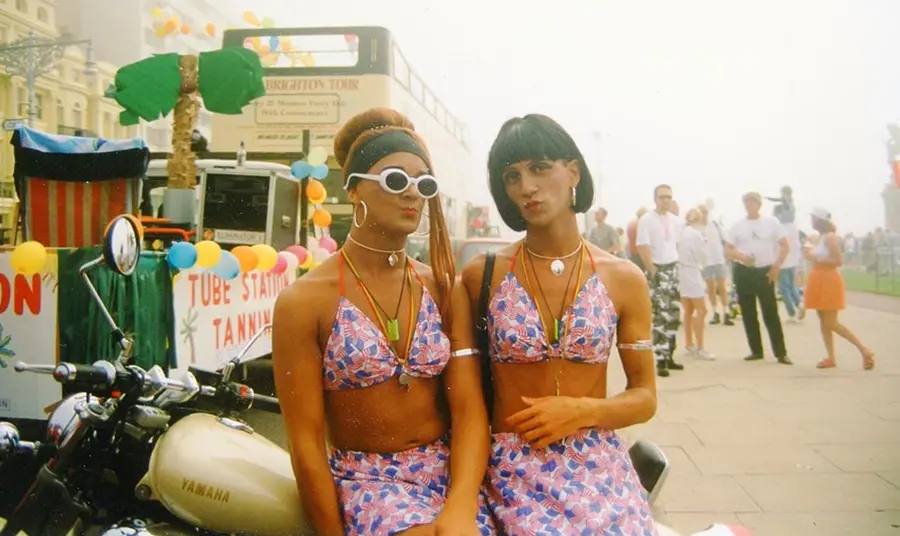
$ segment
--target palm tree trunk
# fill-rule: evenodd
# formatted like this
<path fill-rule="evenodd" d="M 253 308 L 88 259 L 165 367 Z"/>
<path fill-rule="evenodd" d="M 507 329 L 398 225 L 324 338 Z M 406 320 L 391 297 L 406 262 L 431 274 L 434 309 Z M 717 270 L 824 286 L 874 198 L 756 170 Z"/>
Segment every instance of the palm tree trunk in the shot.
<path fill-rule="evenodd" d="M 198 57 L 193 55 L 181 55 L 180 60 L 181 88 L 173 114 L 173 133 L 172 140 L 173 152 L 167 164 L 168 178 L 168 189 L 193 189 L 196 184 L 196 155 L 191 149 L 191 136 L 198 117 L 199 105 L 197 98 L 198 80 L 199 74 Z"/>

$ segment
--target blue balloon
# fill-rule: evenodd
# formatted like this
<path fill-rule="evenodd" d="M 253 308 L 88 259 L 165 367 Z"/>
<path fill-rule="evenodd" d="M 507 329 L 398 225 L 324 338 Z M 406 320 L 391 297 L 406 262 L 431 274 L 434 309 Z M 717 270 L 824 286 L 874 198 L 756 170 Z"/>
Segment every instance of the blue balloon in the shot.
<path fill-rule="evenodd" d="M 220 279 L 227 280 L 231 280 L 236 278 L 240 273 L 240 264 L 237 258 L 229 251 L 222 250 L 220 261 L 209 270 Z"/>
<path fill-rule="evenodd" d="M 313 178 L 318 179 L 324 179 L 329 174 L 329 168 L 326 164 L 322 164 L 317 166 L 313 167 L 310 173 Z"/>
<path fill-rule="evenodd" d="M 308 177 L 313 168 L 311 165 L 304 161 L 296 161 L 291 166 L 291 172 L 294 177 L 298 179 L 302 179 Z"/>
<path fill-rule="evenodd" d="M 278 36 L 271 36 L 269 42 L 269 50 L 272 52 L 278 51 L 277 50 L 280 44 L 280 40 Z"/>
<path fill-rule="evenodd" d="M 167 260 L 170 266 L 177 269 L 184 270 L 192 268 L 195 264 L 197 259 L 197 251 L 193 243 L 188 242 L 175 242 L 170 247 L 167 254 Z"/>

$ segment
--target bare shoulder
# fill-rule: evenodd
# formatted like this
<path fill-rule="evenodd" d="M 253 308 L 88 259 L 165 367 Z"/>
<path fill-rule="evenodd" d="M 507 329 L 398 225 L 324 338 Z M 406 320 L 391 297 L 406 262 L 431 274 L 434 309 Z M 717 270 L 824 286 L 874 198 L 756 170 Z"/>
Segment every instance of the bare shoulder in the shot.
<path fill-rule="evenodd" d="M 637 296 L 645 296 L 649 301 L 649 287 L 645 276 L 638 266 L 629 260 L 617 257 L 595 247 L 591 245 L 591 252 L 594 257 L 598 273 L 618 310 L 624 309 L 626 304 Z"/>
<path fill-rule="evenodd" d="M 290 285 L 279 293 L 275 303 L 274 312 L 275 316 L 290 316 L 296 318 L 305 317 L 309 313 L 320 310 L 319 307 L 308 307 L 312 303 L 321 304 L 327 302 L 337 291 L 339 276 L 337 263 L 334 256 L 296 280 Z"/>

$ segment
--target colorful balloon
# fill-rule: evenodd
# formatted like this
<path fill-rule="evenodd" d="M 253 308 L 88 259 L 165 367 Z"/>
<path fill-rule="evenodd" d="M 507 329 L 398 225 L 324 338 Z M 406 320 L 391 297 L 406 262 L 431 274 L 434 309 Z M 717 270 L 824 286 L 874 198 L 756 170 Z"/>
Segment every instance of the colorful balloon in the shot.
<path fill-rule="evenodd" d="M 277 51 L 279 48 L 280 43 L 279 36 L 270 36 L 269 43 L 269 50 L 273 52 Z"/>
<path fill-rule="evenodd" d="M 285 252 L 280 252 L 277 256 L 275 265 L 270 269 L 270 273 L 276 274 L 281 274 L 285 272 L 288 267 L 288 263 L 286 257 L 281 254 Z"/>
<path fill-rule="evenodd" d="M 241 245 L 232 249 L 231 252 L 237 259 L 239 263 L 241 272 L 244 273 L 254 270 L 257 266 L 259 262 L 259 258 L 256 252 L 250 246 Z"/>
<path fill-rule="evenodd" d="M 163 10 L 159 7 L 157 6 L 152 8 L 151 13 L 152 17 L 155 18 L 160 18 L 163 14 Z"/>
<path fill-rule="evenodd" d="M 313 168 L 310 174 L 313 178 L 318 179 L 322 179 L 326 178 L 329 172 L 329 168 L 326 164 L 321 164 L 314 167 Z"/>
<path fill-rule="evenodd" d="M 323 262 L 328 259 L 331 255 L 331 253 L 324 249 L 320 247 L 319 248 L 315 248 L 311 250 L 311 255 L 315 263 L 319 263 Z"/>
<path fill-rule="evenodd" d="M 256 268 L 261 271 L 266 272 L 270 270 L 277 263 L 277 253 L 275 249 L 266 244 L 258 244 L 251 247 L 256 253 L 259 259 L 258 264 Z"/>
<path fill-rule="evenodd" d="M 329 226 L 332 221 L 332 216 L 326 209 L 318 208 L 313 212 L 312 219 L 314 223 L 317 227 L 325 228 Z"/>
<path fill-rule="evenodd" d="M 296 161 L 291 166 L 291 170 L 292 176 L 298 179 L 302 179 L 308 177 L 312 169 L 311 165 L 304 161 Z"/>
<path fill-rule="evenodd" d="M 37 273 L 45 267 L 48 254 L 45 247 L 37 241 L 28 241 L 16 247 L 11 254 L 9 261 L 11 267 L 17 274 L 30 275 Z"/>
<path fill-rule="evenodd" d="M 299 261 L 297 256 L 290 252 L 286 250 L 278 253 L 279 258 L 284 258 L 286 262 L 288 272 L 292 271 L 296 271 L 299 265 Z"/>
<path fill-rule="evenodd" d="M 196 247 L 191 242 L 175 242 L 170 247 L 167 253 L 167 263 L 174 268 L 181 270 L 186 270 L 192 268 L 196 263 L 198 256 Z"/>
<path fill-rule="evenodd" d="M 291 253 L 296 257 L 298 261 L 298 265 L 302 265 L 306 260 L 310 256 L 308 250 L 304 247 L 300 245 L 293 245 L 288 247 L 285 251 Z"/>
<path fill-rule="evenodd" d="M 315 204 L 320 204 L 324 202 L 327 196 L 326 190 L 323 184 L 317 180 L 310 180 L 308 183 L 305 191 L 309 202 Z"/>
<path fill-rule="evenodd" d="M 319 241 L 319 246 L 329 252 L 330 254 L 335 252 L 338 248 L 337 242 L 330 236 L 323 236 Z"/>
<path fill-rule="evenodd" d="M 219 261 L 221 257 L 222 251 L 219 245 L 212 241 L 207 240 L 197 243 L 195 247 L 197 252 L 196 265 L 205 268 L 210 268 L 216 265 Z"/>
<path fill-rule="evenodd" d="M 260 22 L 256 15 L 251 11 L 245 11 L 242 17 L 244 21 L 253 26 L 260 26 Z"/>
<path fill-rule="evenodd" d="M 184 23 L 181 27 L 181 33 L 186 35 L 191 33 L 191 28 L 189 25 L 185 24 Z"/>
<path fill-rule="evenodd" d="M 164 25 L 160 25 L 154 32 L 156 36 L 160 38 L 164 37 L 170 33 L 169 29 Z"/>
<path fill-rule="evenodd" d="M 271 28 L 275 26 L 275 25 L 274 21 L 272 17 L 264 17 L 261 22 L 260 25 L 265 28 Z"/>
<path fill-rule="evenodd" d="M 298 268 L 305 270 L 309 270 L 314 266 L 315 262 L 312 255 L 310 253 L 304 260 L 304 261 L 299 264 Z"/>
<path fill-rule="evenodd" d="M 237 258 L 229 251 L 221 251 L 221 255 L 218 263 L 209 269 L 210 271 L 219 278 L 225 280 L 231 280 L 236 278 L 241 272 L 240 264 Z"/>
<path fill-rule="evenodd" d="M 306 160 L 309 165 L 315 167 L 324 164 L 327 160 L 328 155 L 327 151 L 324 147 L 318 146 L 311 149 L 308 155 Z"/>
<path fill-rule="evenodd" d="M 215 37 L 216 32 L 216 28 L 215 24 L 211 23 L 207 23 L 205 26 L 205 31 L 209 37 Z"/>

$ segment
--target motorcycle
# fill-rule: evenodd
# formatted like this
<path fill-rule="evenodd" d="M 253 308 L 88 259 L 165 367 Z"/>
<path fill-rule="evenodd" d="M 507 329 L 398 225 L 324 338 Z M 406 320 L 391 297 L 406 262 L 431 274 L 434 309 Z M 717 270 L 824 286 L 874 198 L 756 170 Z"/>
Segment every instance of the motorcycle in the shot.
<path fill-rule="evenodd" d="M 133 344 L 116 324 L 87 276 L 89 270 L 102 264 L 126 277 L 135 271 L 140 254 L 137 225 L 127 216 L 119 216 L 107 227 L 102 256 L 80 267 L 81 277 L 113 331 L 121 351 L 115 362 L 99 361 L 91 365 L 61 363 L 55 366 L 16 363 L 15 371 L 50 375 L 75 393 L 60 401 L 50 414 L 45 441 L 22 441 L 14 425 L 0 421 L 0 463 L 35 463 L 39 468 L 31 484 L 8 515 L 5 526 L 0 518 L 0 536 L 126 536 L 169 536 L 243 534 L 270 536 L 314 534 L 304 514 L 288 453 L 247 425 L 239 416 L 252 408 L 280 414 L 278 399 L 253 393 L 249 387 L 229 380 L 253 344 L 271 326 L 264 326 L 214 378 L 213 385 L 200 385 L 191 368 L 179 380 L 169 379 L 158 365 L 145 371 L 132 363 Z M 629 451 L 652 505 L 656 500 L 669 471 L 669 463 L 661 448 L 647 441 L 637 441 Z M 717 525 L 696 536 L 747 535 Z M 678 536 L 672 530 L 660 525 L 659 536 Z"/>
<path fill-rule="evenodd" d="M 19 362 L 14 367 L 17 372 L 48 374 L 73 393 L 55 406 L 48 421 L 45 441 L 20 441 L 18 430 L 9 423 L 0 422 L 0 462 L 16 464 L 28 459 L 40 458 L 40 467 L 30 486 L 7 516 L 5 527 L 0 522 L 0 536 L 12 536 L 23 533 L 29 536 L 207 535 L 240 533 L 267 536 L 313 534 L 304 515 L 288 453 L 250 428 L 239 416 L 252 408 L 280 414 L 278 399 L 254 393 L 248 386 L 230 381 L 230 376 L 255 341 L 270 327 L 265 325 L 216 376 L 215 385 L 199 385 L 193 370 L 185 371 L 180 380 L 170 379 L 158 365 L 145 370 L 133 364 L 133 343 L 114 322 L 87 274 L 91 269 L 102 264 L 125 277 L 134 273 L 141 253 L 137 224 L 128 216 L 119 216 L 111 222 L 104 237 L 102 256 L 81 266 L 80 276 L 112 329 L 121 351 L 115 362 L 99 361 L 91 365 L 30 365 Z"/>

